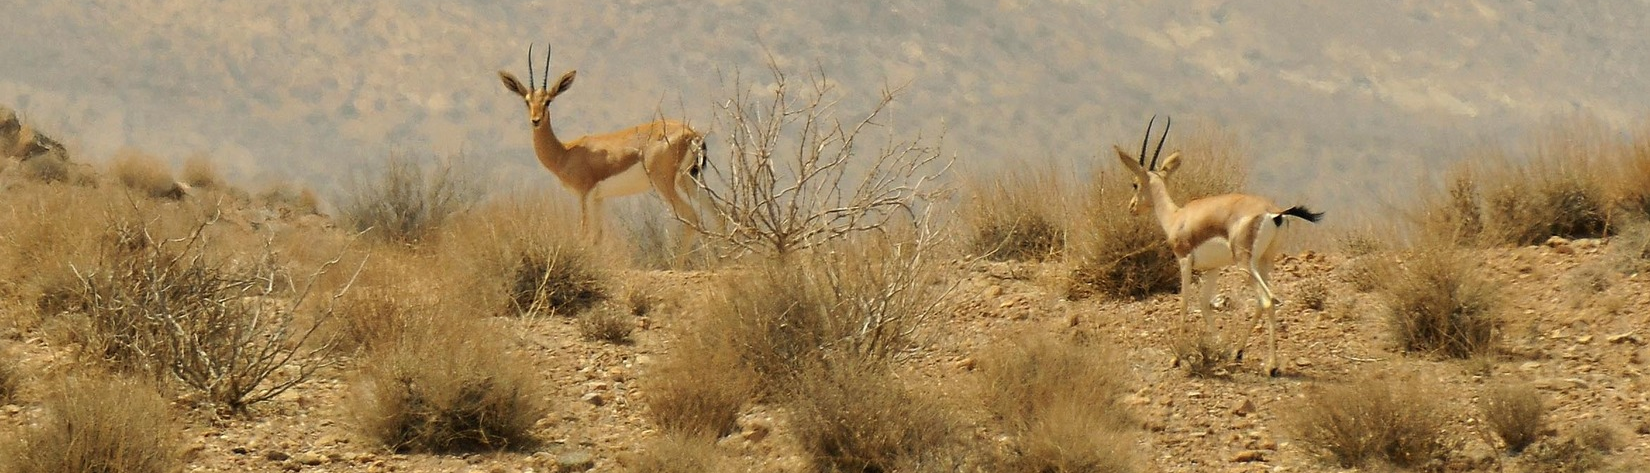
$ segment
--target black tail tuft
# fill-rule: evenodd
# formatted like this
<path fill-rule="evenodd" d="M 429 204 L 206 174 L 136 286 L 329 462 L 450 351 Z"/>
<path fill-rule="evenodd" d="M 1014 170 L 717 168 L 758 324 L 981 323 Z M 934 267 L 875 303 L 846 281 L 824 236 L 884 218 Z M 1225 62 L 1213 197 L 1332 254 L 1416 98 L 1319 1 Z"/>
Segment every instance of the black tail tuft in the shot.
<path fill-rule="evenodd" d="M 1324 214 L 1320 212 L 1315 213 L 1303 206 L 1295 206 L 1286 210 L 1274 217 L 1274 224 L 1281 225 L 1285 216 L 1292 216 L 1314 223 L 1319 222 Z"/>
<path fill-rule="evenodd" d="M 689 169 L 689 175 L 694 178 L 699 178 L 708 158 L 708 146 L 705 141 L 701 138 L 698 144 L 698 155 L 694 162 Z"/>

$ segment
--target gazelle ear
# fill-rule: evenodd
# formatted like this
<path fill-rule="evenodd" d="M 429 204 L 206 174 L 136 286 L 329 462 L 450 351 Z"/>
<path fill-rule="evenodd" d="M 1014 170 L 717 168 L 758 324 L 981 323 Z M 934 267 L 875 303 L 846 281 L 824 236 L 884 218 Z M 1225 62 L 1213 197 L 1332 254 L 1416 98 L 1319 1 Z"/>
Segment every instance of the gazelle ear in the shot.
<path fill-rule="evenodd" d="M 576 70 L 570 71 L 563 75 L 558 81 L 557 85 L 552 89 L 551 94 L 552 97 L 560 94 L 570 88 L 573 83 L 576 74 Z"/>
<path fill-rule="evenodd" d="M 524 97 L 528 94 L 528 90 L 516 77 L 509 73 L 501 70 L 498 73 L 501 80 L 505 87 L 510 91 Z"/>
<path fill-rule="evenodd" d="M 1168 157 L 1164 161 L 1160 167 L 1159 170 L 1165 175 L 1172 173 L 1179 167 L 1181 163 L 1180 159 L 1182 154 L 1178 151 L 1175 151 Z"/>
<path fill-rule="evenodd" d="M 1119 146 L 1114 145 L 1114 149 L 1119 160 L 1133 173 L 1137 175 L 1143 175 L 1145 172 L 1144 168 L 1139 164 L 1137 158 L 1128 154 L 1129 153 Z"/>

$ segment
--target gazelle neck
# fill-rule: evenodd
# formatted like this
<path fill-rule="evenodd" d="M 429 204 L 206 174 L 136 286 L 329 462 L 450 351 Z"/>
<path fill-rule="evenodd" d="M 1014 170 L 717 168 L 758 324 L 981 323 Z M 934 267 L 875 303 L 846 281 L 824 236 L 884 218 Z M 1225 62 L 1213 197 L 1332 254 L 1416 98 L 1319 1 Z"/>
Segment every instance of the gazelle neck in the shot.
<path fill-rule="evenodd" d="M 1165 181 L 1159 177 L 1154 176 L 1147 182 L 1148 190 L 1151 194 L 1151 209 L 1156 218 L 1163 227 L 1166 233 L 1171 233 L 1170 225 L 1175 215 L 1180 209 L 1169 194 Z"/>
<path fill-rule="evenodd" d="M 562 167 L 567 148 L 558 138 L 553 131 L 550 118 L 546 116 L 540 123 L 533 127 L 533 142 L 536 156 L 547 169 L 558 172 Z"/>

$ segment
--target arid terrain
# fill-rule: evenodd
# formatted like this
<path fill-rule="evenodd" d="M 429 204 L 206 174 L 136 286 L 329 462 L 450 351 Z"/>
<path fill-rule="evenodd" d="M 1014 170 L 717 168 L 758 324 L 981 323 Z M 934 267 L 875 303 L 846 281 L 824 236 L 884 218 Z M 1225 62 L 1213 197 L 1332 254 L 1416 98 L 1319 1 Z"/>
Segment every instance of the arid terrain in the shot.
<path fill-rule="evenodd" d="M 574 237 L 573 215 L 547 194 L 496 192 L 445 212 L 433 203 L 447 171 L 427 167 L 379 177 L 419 191 L 382 194 L 367 186 L 336 215 L 317 214 L 314 194 L 300 189 L 241 190 L 198 159 L 173 172 L 160 159 L 129 151 L 105 167 L 78 163 L 13 134 L 0 180 L 0 441 L 14 471 L 762 471 L 1383 471 L 1388 463 L 1414 471 L 1640 471 L 1650 467 L 1650 271 L 1650 230 L 1631 224 L 1643 194 L 1619 180 L 1650 174 L 1591 172 L 1572 180 L 1529 180 L 1509 206 L 1491 165 L 1412 222 L 1376 222 L 1357 232 L 1296 226 L 1301 237 L 1275 268 L 1282 375 L 1263 375 L 1264 329 L 1252 315 L 1252 292 L 1232 268 L 1224 273 L 1214 339 L 1195 337 L 1171 285 L 1150 285 L 1136 298 L 1109 268 L 1161 249 L 1156 225 L 1125 214 L 1111 174 L 1080 187 L 1097 202 L 1060 207 L 1045 197 L 1057 187 L 1012 186 L 1019 198 L 962 206 L 944 227 L 849 236 L 790 256 L 755 253 L 658 270 L 647 249 L 617 239 L 594 249 Z M 1010 259 L 1005 249 L 1033 246 L 1033 229 L 987 238 L 989 228 L 1063 218 L 1056 249 Z M 1336 437 L 1306 425 L 1333 425 L 1358 439 L 1398 431 L 1396 443 L 1356 457 L 1337 457 Z M 1603 144 L 1609 159 L 1650 171 L 1650 148 Z M 1491 403 L 1531 401 L 1535 420 L 1497 424 Z M 1181 178 L 1208 189 L 1234 185 L 1229 172 L 1181 171 Z M 1193 140 L 1189 161 L 1220 167 L 1209 142 Z M 1555 194 L 1573 213 L 1551 220 L 1534 211 Z M 1410 313 L 1442 315 L 1435 326 L 1395 326 Z M 428 212 L 379 215 L 371 209 L 426 203 Z M 1532 442 L 1515 456 L 1507 432 L 1522 429 Z M 1122 237 L 1125 228 L 1144 228 L 1142 244 Z M 1248 347 L 1241 361 L 1220 356 L 1238 345 Z M 1043 203 L 1042 207 L 992 207 L 1006 201 Z M 1413 236 L 1381 227 L 1420 227 Z M 1443 333 L 1430 346 L 1418 333 Z M 291 380 L 291 390 L 259 391 Z"/>

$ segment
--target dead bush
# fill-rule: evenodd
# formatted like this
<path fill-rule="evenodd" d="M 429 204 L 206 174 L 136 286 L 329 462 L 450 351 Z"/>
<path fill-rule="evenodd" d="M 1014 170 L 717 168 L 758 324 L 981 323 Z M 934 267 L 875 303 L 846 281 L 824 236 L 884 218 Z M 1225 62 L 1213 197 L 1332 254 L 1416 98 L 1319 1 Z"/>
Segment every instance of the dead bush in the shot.
<path fill-rule="evenodd" d="M 736 431 L 740 409 L 757 394 L 756 373 L 742 363 L 740 346 L 743 342 L 731 336 L 739 332 L 723 325 L 728 319 L 712 319 L 690 324 L 679 335 L 680 343 L 667 353 L 660 366 L 647 372 L 641 380 L 645 387 L 648 418 L 665 433 L 694 437 L 720 437 Z"/>
<path fill-rule="evenodd" d="M 1011 171 L 999 180 L 991 182 L 979 182 L 977 178 L 967 186 L 971 189 L 966 220 L 973 233 L 972 244 L 973 253 L 998 261 L 1016 260 L 1025 261 L 1040 261 L 1057 257 L 1064 251 L 1066 230 L 1058 222 L 1069 211 L 1061 204 L 1064 200 L 1064 188 L 1053 171 L 1035 174 Z"/>
<path fill-rule="evenodd" d="M 1387 318 L 1400 349 L 1405 351 L 1435 353 L 1457 358 L 1464 358 L 1492 352 L 1499 337 L 1500 307 L 1503 297 L 1500 287 L 1484 278 L 1474 267 L 1474 262 L 1459 250 L 1436 246 L 1424 246 L 1412 253 L 1401 268 L 1378 283 L 1387 299 Z"/>
<path fill-rule="evenodd" d="M 1169 348 L 1175 359 L 1175 365 L 1184 369 L 1190 376 L 1208 378 L 1229 376 L 1239 363 L 1234 350 L 1227 344 L 1217 338 L 1215 334 L 1205 332 L 1201 329 L 1182 329 L 1171 339 Z"/>
<path fill-rule="evenodd" d="M 1441 398 L 1423 389 L 1423 385 L 1413 380 L 1367 377 L 1350 383 L 1315 386 L 1309 391 L 1304 404 L 1295 410 L 1288 423 L 1303 446 L 1326 461 L 1343 468 L 1370 465 L 1376 462 L 1387 462 L 1404 468 L 1427 469 L 1437 468 L 1458 445 L 1449 437 L 1445 427 L 1451 419 Z"/>
<path fill-rule="evenodd" d="M 1023 472 L 1138 472 L 1138 460 L 1133 456 L 1128 431 L 1133 417 L 1119 401 L 1127 391 L 1127 371 L 1114 355 L 1100 346 L 1043 336 L 1025 339 L 996 351 L 997 355 L 986 359 L 983 368 L 986 402 L 991 411 L 1005 421 L 1018 442 L 1015 452 L 1000 460 L 998 471 Z"/>
<path fill-rule="evenodd" d="M 1323 311 L 1327 306 L 1328 301 L 1331 294 L 1328 287 L 1322 279 L 1313 277 L 1303 280 L 1298 287 L 1296 291 L 1296 297 L 1303 307 L 1315 311 Z"/>
<path fill-rule="evenodd" d="M 62 380 L 60 386 L 50 389 L 43 402 L 44 416 L 42 420 L 22 429 L 15 438 L 0 441 L 0 471 L 39 473 L 121 472 L 138 473 L 171 473 L 182 471 L 181 443 L 167 403 L 151 385 L 131 379 L 75 376 Z"/>
<path fill-rule="evenodd" d="M 532 426 L 548 412 L 542 401 L 545 395 L 531 364 L 508 349 L 508 337 L 478 320 L 459 315 L 420 314 L 419 321 L 402 342 L 373 353 L 363 363 L 352 385 L 357 394 L 351 397 L 350 413 L 359 432 L 395 452 L 456 453 L 528 448 L 535 444 Z"/>
<path fill-rule="evenodd" d="M 1126 171 L 1108 168 L 1095 179 L 1085 218 L 1078 219 L 1084 231 L 1072 234 L 1068 246 L 1076 259 L 1067 290 L 1069 297 L 1083 298 L 1093 295 L 1138 299 L 1179 289 L 1178 265 L 1158 221 L 1150 214 L 1136 216 L 1129 213 L 1127 204 L 1132 195 L 1133 177 Z M 1177 204 L 1200 198 L 1239 191 L 1246 182 L 1247 164 L 1246 148 L 1232 133 L 1216 128 L 1202 128 L 1190 135 L 1183 150 L 1185 164 L 1167 182 L 1170 194 Z M 1119 166 L 1112 160 L 1107 165 Z"/>
<path fill-rule="evenodd" d="M 631 342 L 631 335 L 636 323 L 630 315 L 613 308 L 602 308 L 595 310 L 589 311 L 578 317 L 576 324 L 582 339 L 590 341 L 601 341 L 617 344 L 627 344 Z"/>
<path fill-rule="evenodd" d="M 1605 453 L 1589 446 L 1574 437 L 1550 437 L 1533 445 L 1524 456 L 1525 463 L 1536 467 L 1540 471 L 1554 473 L 1585 473 L 1601 471 L 1606 464 Z"/>
<path fill-rule="evenodd" d="M 154 198 L 178 199 L 184 197 L 184 191 L 172 177 L 170 167 L 158 157 L 130 149 L 121 149 L 112 157 L 111 170 L 118 181 L 125 187 L 142 195 Z"/>
<path fill-rule="evenodd" d="M 713 442 L 703 437 L 684 435 L 667 434 L 650 442 L 633 460 L 627 470 L 634 473 L 697 473 L 726 471 L 725 462 L 717 451 Z"/>
<path fill-rule="evenodd" d="M 1624 434 L 1620 428 L 1606 421 L 1595 419 L 1590 419 L 1580 423 L 1573 429 L 1571 436 L 1582 446 L 1604 453 L 1609 453 L 1617 451 L 1627 446 L 1627 442 L 1622 438 Z"/>
<path fill-rule="evenodd" d="M 1485 422 L 1502 442 L 1510 453 L 1517 454 L 1523 451 L 1541 437 L 1546 428 L 1547 410 L 1538 391 L 1529 386 L 1505 384 L 1496 386 L 1486 391 L 1479 401 L 1479 407 Z"/>
<path fill-rule="evenodd" d="M 450 157 L 438 163 L 427 163 L 425 159 L 393 153 L 386 157 L 376 175 L 359 179 L 341 199 L 338 209 L 340 216 L 358 231 L 368 231 L 385 240 L 403 243 L 416 243 L 430 236 L 456 215 L 476 205 L 482 196 L 481 188 L 472 176 L 456 166 L 465 159 L 461 156 Z"/>
<path fill-rule="evenodd" d="M 118 238 L 104 250 L 100 266 L 75 270 L 80 283 L 74 304 L 89 317 L 91 327 L 89 347 L 116 367 L 167 376 L 203 393 L 207 400 L 238 411 L 253 403 L 268 400 L 305 381 L 331 362 L 332 340 L 315 337 L 318 328 L 329 319 L 340 294 L 317 295 L 318 305 L 309 300 L 317 278 L 334 268 L 337 258 L 320 265 L 306 279 L 295 278 L 270 247 L 248 259 L 218 258 L 210 247 L 217 242 L 207 231 L 218 221 L 212 218 L 195 226 L 186 236 L 176 239 L 156 238 L 144 222 L 128 226 L 116 221 Z"/>
<path fill-rule="evenodd" d="M 474 298 L 473 304 L 504 314 L 524 316 L 541 315 L 577 315 L 609 298 L 610 278 L 606 260 L 593 248 L 584 244 L 577 232 L 576 217 L 569 209 L 544 203 L 551 196 L 545 194 L 507 196 L 486 203 L 473 211 L 457 217 L 451 230 L 442 235 L 439 250 L 443 265 L 452 269 L 443 271 L 459 278 L 451 286 L 463 288 L 464 297 Z"/>
<path fill-rule="evenodd" d="M 819 362 L 798 373 L 797 381 L 800 394 L 789 401 L 793 414 L 791 430 L 817 470 L 822 472 L 951 471 L 959 461 L 959 427 L 940 407 L 902 387 L 882 361 L 859 358 L 844 358 Z"/>
<path fill-rule="evenodd" d="M 1594 238 L 1610 235 L 1622 198 L 1614 190 L 1623 178 L 1612 158 L 1622 147 L 1599 125 L 1581 122 L 1560 127 L 1536 138 L 1526 151 L 1512 153 L 1498 149 L 1472 150 L 1468 158 L 1470 164 L 1456 168 L 1449 173 L 1443 188 L 1422 197 L 1418 214 L 1423 216 L 1421 229 L 1424 235 L 1451 236 L 1456 244 L 1529 245 L 1542 243 L 1551 236 L 1570 238 Z"/>
<path fill-rule="evenodd" d="M 203 154 L 196 154 L 186 159 L 180 171 L 182 182 L 194 188 L 207 189 L 217 189 L 224 186 L 225 182 L 216 164 L 207 156 Z"/>
<path fill-rule="evenodd" d="M 256 195 L 256 200 L 271 209 L 285 213 L 304 215 L 318 214 L 320 210 L 320 202 L 318 197 L 312 189 L 289 182 L 279 182 L 268 185 Z"/>
<path fill-rule="evenodd" d="M 562 247 L 525 249 L 518 257 L 509 291 L 509 299 L 516 313 L 526 315 L 543 313 L 552 314 L 578 314 L 606 299 L 607 291 L 603 283 L 604 275 L 598 271 L 592 254 L 583 247 L 561 246 Z"/>

